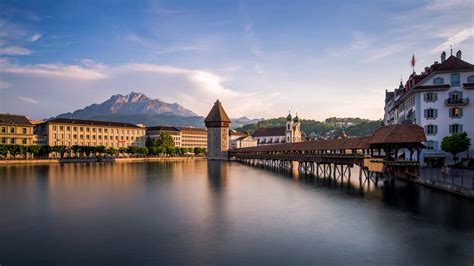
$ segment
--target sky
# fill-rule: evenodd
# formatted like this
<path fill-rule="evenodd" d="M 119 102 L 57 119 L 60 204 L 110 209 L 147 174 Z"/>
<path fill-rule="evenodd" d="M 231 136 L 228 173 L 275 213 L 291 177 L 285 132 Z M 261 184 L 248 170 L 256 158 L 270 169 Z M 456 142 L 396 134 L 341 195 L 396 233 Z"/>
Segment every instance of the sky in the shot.
<path fill-rule="evenodd" d="M 18 1 L 0 0 L 0 113 L 24 114 L 33 119 L 41 119 L 82 108 L 93 103 L 101 103 L 115 94 L 127 94 L 134 91 L 172 103 L 176 102 L 204 117 L 216 99 L 220 99 L 230 117 L 268 118 L 285 116 L 289 109 L 303 118 L 320 120 L 330 117 L 360 117 L 372 119 L 382 118 L 385 90 L 394 88 L 411 73 L 410 59 L 414 53 L 417 61 L 415 71 L 420 72 L 428 65 L 440 60 L 439 54 L 450 49 L 463 51 L 463 60 L 474 64 L 474 2 L 470 0 L 416 1 L 407 0 L 389 1 L 197 1 L 47 1 L 26 0 Z"/>

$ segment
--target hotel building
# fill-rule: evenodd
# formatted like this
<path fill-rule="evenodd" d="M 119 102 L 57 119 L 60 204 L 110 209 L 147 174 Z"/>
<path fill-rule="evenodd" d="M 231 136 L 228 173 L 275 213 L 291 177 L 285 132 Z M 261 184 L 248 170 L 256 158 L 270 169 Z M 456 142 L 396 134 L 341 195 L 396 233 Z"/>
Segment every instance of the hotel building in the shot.
<path fill-rule="evenodd" d="M 145 146 L 145 128 L 140 126 L 128 123 L 113 122 L 86 120 L 59 118 L 55 118 L 39 124 L 35 128 L 35 133 L 38 137 L 45 145 L 56 146 L 71 146 L 75 145 L 84 146 L 102 146 L 116 148 L 125 148 L 129 146 Z"/>
<path fill-rule="evenodd" d="M 5 114 L 0 114 L 0 144 L 5 145 L 33 145 L 33 125 L 27 117 L 23 115 Z"/>
<path fill-rule="evenodd" d="M 469 98 L 474 99 L 474 65 L 460 59 L 462 54 L 459 50 L 455 56 L 446 57 L 445 51 L 441 55 L 441 62 L 435 62 L 430 67 L 426 67 L 421 74 L 413 73 L 404 85 L 401 81 L 399 87 L 393 91 L 386 91 L 384 123 L 388 125 L 392 124 L 413 123 L 423 127 L 427 138 L 426 147 L 421 154 L 420 159 L 424 166 L 438 166 L 453 162 L 451 155 L 441 150 L 441 142 L 444 137 L 454 133 L 466 132 L 470 138 L 474 139 L 474 108 Z M 457 156 L 464 159 L 467 154 L 461 154 Z M 469 154 L 473 154 L 472 149 Z"/>
<path fill-rule="evenodd" d="M 156 141 L 160 138 L 161 132 L 169 134 L 173 139 L 175 147 L 182 148 L 197 148 L 195 147 L 203 148 L 207 148 L 207 130 L 203 128 L 180 127 L 162 126 L 155 126 L 153 127 L 148 127 L 146 130 L 146 137 Z"/>

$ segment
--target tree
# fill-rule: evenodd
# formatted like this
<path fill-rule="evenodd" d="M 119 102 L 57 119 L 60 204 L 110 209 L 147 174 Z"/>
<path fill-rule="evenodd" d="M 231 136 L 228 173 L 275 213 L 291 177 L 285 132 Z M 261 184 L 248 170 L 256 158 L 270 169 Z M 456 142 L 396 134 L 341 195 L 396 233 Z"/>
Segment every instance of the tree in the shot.
<path fill-rule="evenodd" d="M 5 145 L 0 145 L 0 156 L 7 156 L 8 154 L 8 147 Z"/>
<path fill-rule="evenodd" d="M 44 145 L 43 147 L 42 145 L 39 152 L 40 156 L 48 156 L 50 154 L 51 150 L 51 146 L 48 145 Z"/>
<path fill-rule="evenodd" d="M 160 133 L 160 138 L 157 143 L 158 145 L 166 148 L 170 147 L 174 147 L 174 142 L 172 136 L 170 134 L 163 132 Z"/>
<path fill-rule="evenodd" d="M 81 147 L 77 145 L 73 145 L 71 148 L 71 149 L 74 153 L 75 156 L 80 152 L 81 148 Z"/>
<path fill-rule="evenodd" d="M 7 147 L 10 154 L 12 156 L 15 158 L 17 154 L 18 155 L 21 151 L 21 149 L 19 145 L 13 144 L 15 145 L 8 145 Z"/>
<path fill-rule="evenodd" d="M 33 154 L 34 157 L 36 157 L 40 152 L 41 147 L 38 145 L 29 145 L 28 148 L 28 152 L 32 154 Z"/>
<path fill-rule="evenodd" d="M 97 146 L 96 148 L 96 152 L 100 154 L 102 154 L 106 152 L 106 147 L 102 145 L 101 146 Z"/>
<path fill-rule="evenodd" d="M 459 133 L 453 134 L 449 136 L 444 137 L 441 144 L 441 149 L 452 154 L 454 162 L 456 163 L 457 158 L 456 156 L 457 154 L 468 150 L 471 144 L 470 139 L 465 131 L 461 133 Z"/>
<path fill-rule="evenodd" d="M 69 151 L 69 148 L 66 146 L 60 145 L 62 146 L 53 146 L 53 151 L 58 153 L 60 154 L 60 158 L 62 159 L 64 158 L 64 154 Z"/>
<path fill-rule="evenodd" d="M 106 149 L 106 153 L 111 156 L 115 155 L 117 152 L 117 150 L 112 147 L 110 147 Z"/>

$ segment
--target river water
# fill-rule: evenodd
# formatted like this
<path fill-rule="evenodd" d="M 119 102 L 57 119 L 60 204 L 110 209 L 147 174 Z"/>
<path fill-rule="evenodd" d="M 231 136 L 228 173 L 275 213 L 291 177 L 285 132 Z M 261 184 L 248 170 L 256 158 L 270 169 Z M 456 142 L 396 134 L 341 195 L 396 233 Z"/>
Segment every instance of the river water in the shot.
<path fill-rule="evenodd" d="M 308 178 L 251 167 L 234 162 L 211 162 L 198 160 L 181 162 L 77 164 L 0 167 L 0 265 L 224 265 L 474 265 L 474 202 L 470 200 L 414 184 L 398 183 L 391 187 L 360 184 L 354 168 L 350 185 L 346 180 L 341 184 L 318 178 Z"/>

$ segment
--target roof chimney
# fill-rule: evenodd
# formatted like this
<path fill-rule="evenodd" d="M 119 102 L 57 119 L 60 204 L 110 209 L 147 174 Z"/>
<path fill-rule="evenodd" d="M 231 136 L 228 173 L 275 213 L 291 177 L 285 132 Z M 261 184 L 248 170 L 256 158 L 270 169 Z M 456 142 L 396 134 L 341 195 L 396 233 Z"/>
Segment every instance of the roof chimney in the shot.
<path fill-rule="evenodd" d="M 444 50 L 441 54 L 441 63 L 443 63 L 446 59 L 446 53 Z"/>
<path fill-rule="evenodd" d="M 458 59 L 462 59 L 461 58 L 462 53 L 461 50 L 458 50 L 456 54 L 456 56 Z"/>

